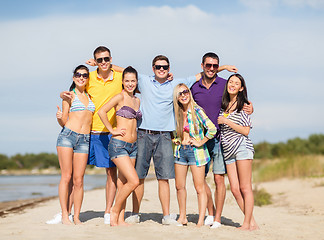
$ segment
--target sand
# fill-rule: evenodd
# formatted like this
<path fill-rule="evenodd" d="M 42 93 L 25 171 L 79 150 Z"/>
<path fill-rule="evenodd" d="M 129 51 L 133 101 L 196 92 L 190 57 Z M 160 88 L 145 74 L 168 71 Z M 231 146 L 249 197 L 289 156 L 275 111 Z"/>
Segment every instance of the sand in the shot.
<path fill-rule="evenodd" d="M 162 213 L 157 191 L 157 181 L 155 180 L 145 182 L 145 193 L 141 208 L 141 223 L 126 227 L 111 227 L 103 224 L 103 217 L 105 204 L 104 199 L 104 189 L 99 189 L 86 192 L 82 208 L 81 219 L 85 223 L 81 226 L 49 225 L 44 223 L 60 210 L 57 198 L 29 205 L 17 212 L 17 208 L 3 215 L 0 219 L 0 233 L 1 239 L 79 239 L 139 239 L 143 240 L 150 239 L 238 239 L 242 240 L 259 239 L 278 239 L 282 240 L 293 239 L 324 239 L 324 178 L 284 180 L 259 184 L 258 188 L 265 188 L 273 197 L 273 204 L 255 208 L 254 213 L 256 220 L 260 226 L 260 230 L 249 232 L 235 229 L 243 220 L 243 216 L 230 192 L 227 191 L 226 200 L 222 218 L 222 228 L 212 229 L 206 226 L 200 228 L 194 227 L 198 219 L 196 194 L 192 184 L 191 176 L 188 176 L 188 187 L 187 210 L 189 223 L 187 227 L 165 226 L 161 225 Z M 177 213 L 178 209 L 174 181 L 170 181 L 171 195 L 171 212 Z M 127 210 L 131 210 L 131 201 L 127 202 Z"/>

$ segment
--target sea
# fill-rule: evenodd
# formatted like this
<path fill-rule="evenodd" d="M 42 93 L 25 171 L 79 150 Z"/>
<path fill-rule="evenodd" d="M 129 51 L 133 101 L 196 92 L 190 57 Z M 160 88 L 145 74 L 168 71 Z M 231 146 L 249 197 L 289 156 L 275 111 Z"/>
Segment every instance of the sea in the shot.
<path fill-rule="evenodd" d="M 58 186 L 60 179 L 60 175 L 32 175 L 10 176 L 0 176 L 0 202 L 13 201 L 18 200 L 38 198 L 44 197 L 57 196 L 58 194 Z M 84 180 L 84 189 L 87 190 L 104 187 L 106 182 L 106 175 L 85 175 Z"/>

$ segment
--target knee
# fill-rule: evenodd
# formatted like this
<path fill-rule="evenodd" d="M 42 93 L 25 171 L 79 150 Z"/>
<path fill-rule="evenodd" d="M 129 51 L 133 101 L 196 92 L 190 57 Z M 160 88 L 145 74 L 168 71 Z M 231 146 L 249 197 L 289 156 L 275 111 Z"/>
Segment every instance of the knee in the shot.
<path fill-rule="evenodd" d="M 74 178 L 73 180 L 73 184 L 74 188 L 78 188 L 79 189 L 83 187 L 83 178 Z"/>
<path fill-rule="evenodd" d="M 70 183 L 72 174 L 70 173 L 66 173 L 68 174 L 63 174 L 61 177 L 61 182 L 67 185 Z"/>
<path fill-rule="evenodd" d="M 231 191 L 233 195 L 236 199 L 241 197 L 241 192 L 239 187 L 238 186 L 236 187 L 237 186 L 232 187 L 231 185 Z"/>
<path fill-rule="evenodd" d="M 247 184 L 247 185 L 240 186 L 240 191 L 241 191 L 243 195 L 250 194 L 252 193 L 252 189 L 251 185 Z"/>
<path fill-rule="evenodd" d="M 195 186 L 195 187 L 197 194 L 201 194 L 206 193 L 204 185 L 203 184 L 201 185 Z"/>
<path fill-rule="evenodd" d="M 214 175 L 214 179 L 216 186 L 217 187 L 225 187 L 225 182 L 224 175 L 220 175 L 216 174 Z"/>
<path fill-rule="evenodd" d="M 177 191 L 181 191 L 186 190 L 186 188 L 184 184 L 176 184 L 176 189 Z"/>
<path fill-rule="evenodd" d="M 138 178 L 135 178 L 131 180 L 130 183 L 133 190 L 134 190 L 139 186 L 140 182 Z"/>

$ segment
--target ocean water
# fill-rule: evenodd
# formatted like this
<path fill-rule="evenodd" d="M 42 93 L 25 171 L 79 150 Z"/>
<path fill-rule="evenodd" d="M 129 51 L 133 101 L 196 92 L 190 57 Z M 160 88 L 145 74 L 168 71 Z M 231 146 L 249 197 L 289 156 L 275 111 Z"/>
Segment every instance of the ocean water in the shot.
<path fill-rule="evenodd" d="M 58 194 L 58 186 L 60 179 L 60 175 L 25 175 L 21 176 L 0 176 L 0 202 L 36 198 L 44 197 L 57 196 Z M 104 187 L 106 182 L 106 175 L 85 175 L 84 184 L 84 189 L 89 190 L 100 187 Z"/>

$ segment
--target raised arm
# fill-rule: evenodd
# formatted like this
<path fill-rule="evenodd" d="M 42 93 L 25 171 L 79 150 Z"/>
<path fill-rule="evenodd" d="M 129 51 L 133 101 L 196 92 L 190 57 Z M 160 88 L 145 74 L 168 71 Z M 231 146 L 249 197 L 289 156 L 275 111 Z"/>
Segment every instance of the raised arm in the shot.
<path fill-rule="evenodd" d="M 126 132 L 125 133 L 125 128 L 117 129 L 119 128 L 114 129 L 109 121 L 107 114 L 111 109 L 117 106 L 120 101 L 123 101 L 123 97 L 122 94 L 118 94 L 112 98 L 105 104 L 99 109 L 98 114 L 101 120 L 110 133 L 114 136 L 119 136 L 117 135 L 124 136 L 125 136 Z"/>
<path fill-rule="evenodd" d="M 62 112 L 59 106 L 57 104 L 57 111 L 56 115 L 57 119 L 58 122 L 61 127 L 64 127 L 68 119 L 68 114 L 70 107 L 70 105 L 68 101 L 64 100 L 62 102 Z"/>
<path fill-rule="evenodd" d="M 237 73 L 238 71 L 238 69 L 233 65 L 222 65 L 221 67 L 220 65 L 217 71 L 218 72 L 220 72 L 224 70 L 228 70 L 226 71 Z"/>

